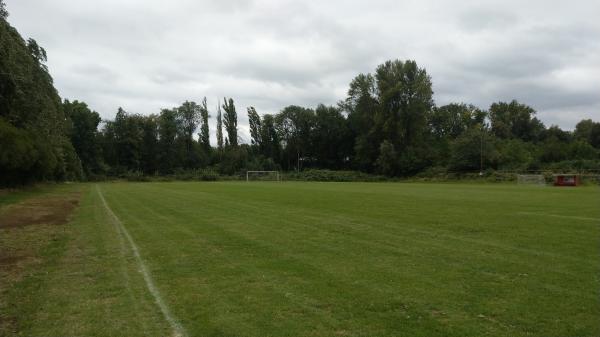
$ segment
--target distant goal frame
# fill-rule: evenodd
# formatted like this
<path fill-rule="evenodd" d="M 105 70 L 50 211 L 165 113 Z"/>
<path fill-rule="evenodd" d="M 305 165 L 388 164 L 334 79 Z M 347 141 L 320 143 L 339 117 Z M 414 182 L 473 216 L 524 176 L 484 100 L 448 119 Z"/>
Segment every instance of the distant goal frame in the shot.
<path fill-rule="evenodd" d="M 275 174 L 276 179 L 274 181 L 280 182 L 281 180 L 281 176 L 279 171 L 258 170 L 257 170 L 248 170 L 250 171 L 246 171 L 246 182 L 250 182 L 250 174 L 256 174 L 254 173 L 263 174 Z"/>
<path fill-rule="evenodd" d="M 517 184 L 522 185 L 538 185 L 543 186 L 547 185 L 547 183 L 543 174 L 517 174 Z"/>

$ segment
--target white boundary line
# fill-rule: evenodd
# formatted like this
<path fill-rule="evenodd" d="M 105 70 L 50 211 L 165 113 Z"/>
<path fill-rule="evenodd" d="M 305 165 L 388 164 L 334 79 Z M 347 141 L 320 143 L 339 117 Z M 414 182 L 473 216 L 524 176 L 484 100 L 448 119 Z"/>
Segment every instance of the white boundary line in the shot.
<path fill-rule="evenodd" d="M 517 212 L 517 214 L 525 215 L 529 215 L 542 216 L 559 218 L 570 219 L 578 220 L 591 221 L 600 222 L 600 218 L 583 217 L 577 216 L 558 215 L 554 214 L 546 214 L 531 212 Z"/>
<path fill-rule="evenodd" d="M 96 184 L 96 188 L 104 207 L 115 225 L 118 229 L 121 235 L 125 236 L 130 245 L 145 281 L 148 289 L 154 298 L 156 303 L 159 307 L 164 317 L 168 322 L 172 328 L 174 337 L 182 337 L 186 336 L 185 328 L 175 319 L 170 310 L 163 300 L 158 289 L 157 289 L 151 276 L 146 266 L 141 257 L 137 246 L 125 227 L 108 205 L 101 191 L 100 187 Z"/>

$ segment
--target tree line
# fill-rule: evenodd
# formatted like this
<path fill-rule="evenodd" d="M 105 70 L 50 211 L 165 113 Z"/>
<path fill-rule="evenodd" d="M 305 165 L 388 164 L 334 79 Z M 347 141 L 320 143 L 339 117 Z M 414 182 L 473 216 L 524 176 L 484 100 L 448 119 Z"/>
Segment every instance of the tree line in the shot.
<path fill-rule="evenodd" d="M 361 74 L 351 81 L 347 98 L 335 106 L 318 105 L 315 109 L 294 105 L 288 106 L 275 114 L 259 114 L 253 106 L 246 109 L 250 139 L 249 143 L 241 143 L 238 134 L 236 105 L 232 98 L 224 98 L 213 111 L 209 111 L 205 97 L 199 104 L 189 100 L 176 107 L 147 116 L 127 112 L 119 108 L 115 118 L 100 125 L 99 115 L 80 102 L 64 102 L 64 110 L 75 124 L 89 126 L 72 128 L 71 139 L 77 153 L 86 153 L 81 158 L 85 175 L 122 175 L 132 171 L 152 175 L 170 174 L 180 171 L 210 168 L 222 174 L 239 174 L 246 170 L 300 170 L 311 168 L 338 170 L 354 170 L 391 176 L 410 176 L 424 172 L 498 170 L 524 171 L 535 170 L 592 170 L 600 168 L 600 123 L 587 119 L 578 123 L 574 131 L 565 131 L 556 126 L 546 127 L 536 116 L 535 109 L 516 101 L 493 103 L 487 111 L 465 103 L 454 103 L 438 107 L 433 103 L 430 76 L 413 61 L 396 61 L 381 64 L 373 74 Z M 210 115 L 216 116 L 216 144 L 210 144 Z"/>
<path fill-rule="evenodd" d="M 94 179 L 131 174 L 162 175 L 209 168 L 221 174 L 232 175 L 248 170 L 300 170 L 311 168 L 338 170 L 353 170 L 390 176 L 403 176 L 452 171 L 467 172 L 483 170 L 573 170 L 596 169 L 600 168 L 600 123 L 588 119 L 580 121 L 572 132 L 554 126 L 547 127 L 537 118 L 535 109 L 516 101 L 494 103 L 486 110 L 466 103 L 455 103 L 439 106 L 434 103 L 431 77 L 414 61 L 388 61 L 378 66 L 373 73 L 360 74 L 350 81 L 347 97 L 335 105 L 319 105 L 314 108 L 291 105 L 274 114 L 261 114 L 253 107 L 246 108 L 249 125 L 250 143 L 242 142 L 238 134 L 238 112 L 233 98 L 225 98 L 210 110 L 205 97 L 198 103 L 191 100 L 151 115 L 142 115 L 119 108 L 113 120 L 104 120 L 83 102 L 60 99 L 45 64 L 46 52 L 32 39 L 25 41 L 6 20 L 8 13 L 2 8 L 0 25 L 0 184 L 5 185 L 43 180 L 63 180 Z M 217 144 L 211 144 L 210 129 L 213 118 Z"/>

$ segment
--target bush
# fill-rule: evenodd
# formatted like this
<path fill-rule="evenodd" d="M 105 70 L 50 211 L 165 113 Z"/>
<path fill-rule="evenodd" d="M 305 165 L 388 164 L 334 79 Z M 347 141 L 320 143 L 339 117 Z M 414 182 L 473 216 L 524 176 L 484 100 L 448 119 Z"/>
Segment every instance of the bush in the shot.
<path fill-rule="evenodd" d="M 336 182 L 348 182 L 359 181 L 363 182 L 376 181 L 385 181 L 390 179 L 383 176 L 369 174 L 357 171 L 337 171 L 327 170 L 311 169 L 296 173 L 288 173 L 284 175 L 284 180 L 305 181 Z"/>
<path fill-rule="evenodd" d="M 130 171 L 122 175 L 122 178 L 128 181 L 135 182 L 147 182 L 152 180 L 149 177 L 144 175 L 143 172 L 139 171 Z"/>

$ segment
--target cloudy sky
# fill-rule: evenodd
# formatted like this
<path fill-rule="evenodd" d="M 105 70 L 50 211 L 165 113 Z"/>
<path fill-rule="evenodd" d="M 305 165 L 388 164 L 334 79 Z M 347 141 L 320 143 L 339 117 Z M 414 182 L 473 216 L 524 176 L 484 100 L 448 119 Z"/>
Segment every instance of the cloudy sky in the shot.
<path fill-rule="evenodd" d="M 464 101 L 487 109 L 493 101 L 517 99 L 534 107 L 544 122 L 570 129 L 582 118 L 600 119 L 600 1 L 498 0 L 481 1 L 409 0 L 332 1 L 244 0 L 218 1 L 166 0 L 5 0 L 10 14 L 9 21 L 26 37 L 34 37 L 47 51 L 49 68 L 62 97 L 85 101 L 104 118 L 113 118 L 118 106 L 142 114 L 157 113 L 162 107 L 173 107 L 185 100 L 199 101 L 206 95 L 213 111 L 219 97 L 233 97 L 236 102 L 242 134 L 247 139 L 245 107 L 254 105 L 260 113 L 273 113 L 290 104 L 314 107 L 319 103 L 334 104 L 344 98 L 349 81 L 360 72 L 372 72 L 377 65 L 388 59 L 413 59 L 432 76 L 437 105 Z"/>

